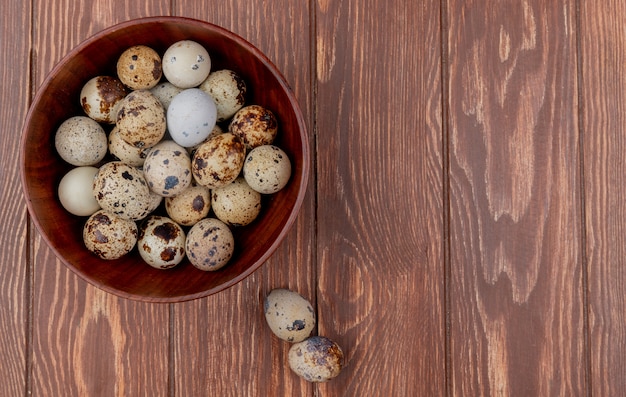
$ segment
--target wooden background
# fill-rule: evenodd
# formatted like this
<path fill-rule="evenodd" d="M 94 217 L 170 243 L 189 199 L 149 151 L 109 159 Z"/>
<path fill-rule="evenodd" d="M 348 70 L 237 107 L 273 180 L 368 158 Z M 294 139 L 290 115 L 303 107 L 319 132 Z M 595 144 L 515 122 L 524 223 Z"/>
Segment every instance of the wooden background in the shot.
<path fill-rule="evenodd" d="M 626 3 L 621 1 L 563 0 L 484 1 L 472 0 L 271 0 L 234 1 L 148 0 L 133 3 L 110 0 L 33 0 L 0 4 L 0 242 L 0 396 L 8 396 L 568 396 L 618 396 L 626 394 L 626 273 L 625 132 Z M 88 285 L 65 268 L 46 247 L 29 218 L 19 182 L 19 137 L 29 103 L 48 72 L 72 47 L 103 28 L 128 19 L 155 15 L 177 15 L 203 19 L 235 31 L 265 52 L 283 72 L 296 93 L 308 123 L 314 159 L 308 194 L 297 222 L 276 254 L 249 279 L 218 295 L 181 304 L 145 304 L 118 298 Z M 314 302 L 319 322 L 317 333 L 335 339 L 347 354 L 343 374 L 327 384 L 315 385 L 301 380 L 286 367 L 287 345 L 270 335 L 259 303 L 275 287 L 293 288 Z"/>

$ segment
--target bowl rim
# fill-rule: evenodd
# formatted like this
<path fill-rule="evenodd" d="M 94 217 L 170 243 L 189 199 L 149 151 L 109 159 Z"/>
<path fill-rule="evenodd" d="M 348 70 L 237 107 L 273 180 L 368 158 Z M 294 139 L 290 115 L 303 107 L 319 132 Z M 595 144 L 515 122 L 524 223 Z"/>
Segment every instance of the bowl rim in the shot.
<path fill-rule="evenodd" d="M 20 180 L 30 219 L 33 223 L 49 249 L 54 253 L 55 257 L 74 273 L 89 284 L 116 296 L 136 301 L 155 303 L 178 303 L 203 298 L 228 289 L 244 280 L 261 267 L 274 253 L 281 244 L 297 219 L 306 194 L 310 170 L 310 151 L 307 125 L 295 94 L 282 73 L 267 56 L 254 45 L 236 33 L 211 22 L 193 18 L 180 16 L 151 16 L 128 20 L 114 24 L 95 33 L 85 39 L 75 46 L 60 59 L 46 75 L 43 81 L 37 89 L 26 114 L 21 131 L 19 154 L 20 158 Z M 36 214 L 30 194 L 27 189 L 26 162 L 26 132 L 29 127 L 35 109 L 44 96 L 54 78 L 67 61 L 81 52 L 84 48 L 116 31 L 141 24 L 162 22 L 188 24 L 203 28 L 209 28 L 219 32 L 251 51 L 274 76 L 288 98 L 302 136 L 301 142 L 302 154 L 302 169 L 298 194 L 294 203 L 293 209 L 275 239 L 268 248 L 254 263 L 232 278 L 212 288 L 198 292 L 174 296 L 146 296 L 131 293 L 93 279 L 69 262 L 53 244 Z"/>

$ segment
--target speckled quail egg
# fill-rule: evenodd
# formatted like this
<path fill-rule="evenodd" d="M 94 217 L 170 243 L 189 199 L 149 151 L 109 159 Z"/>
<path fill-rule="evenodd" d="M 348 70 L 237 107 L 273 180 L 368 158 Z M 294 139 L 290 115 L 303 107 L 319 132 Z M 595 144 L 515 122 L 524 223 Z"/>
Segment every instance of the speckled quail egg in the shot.
<path fill-rule="evenodd" d="M 137 241 L 138 233 L 137 225 L 134 221 L 121 218 L 110 213 L 104 210 L 99 210 L 90 216 L 86 222 L 83 229 L 83 238 L 86 248 L 101 258 L 107 260 L 112 260 L 120 258 L 130 252 L 134 247 Z"/>
<path fill-rule="evenodd" d="M 210 73 L 206 80 L 201 84 L 199 88 L 211 96 L 215 102 L 217 109 L 217 121 L 221 122 L 230 118 L 245 105 L 245 98 L 247 90 L 245 82 L 241 76 L 232 70 L 223 69 Z"/>
<path fill-rule="evenodd" d="M 206 79 L 210 72 L 211 68 L 211 60 L 208 52 L 200 43 L 190 40 L 183 40 L 173 44 L 165 51 L 162 63 L 163 73 L 168 81 L 178 87 L 183 88 L 197 87 Z"/>
<path fill-rule="evenodd" d="M 266 297 L 264 301 L 264 313 L 267 324 L 273 333 L 280 339 L 290 342 L 300 342 L 310 336 L 316 324 L 316 319 L 314 310 L 309 301 L 295 291 L 281 288 L 278 288 L 271 291 Z"/>
<path fill-rule="evenodd" d="M 216 124 L 209 134 L 206 139 L 197 145 L 190 147 L 186 148 L 192 157 L 198 147 L 202 144 L 210 139 L 214 136 L 224 133 L 223 129 L 217 124 Z"/>
<path fill-rule="evenodd" d="M 167 110 L 167 127 L 170 135 L 175 142 L 185 147 L 192 147 L 204 141 L 209 135 L 216 124 L 216 108 L 215 103 L 211 97 L 200 89 L 195 88 L 191 88 L 183 91 L 173 98 Z"/>
<path fill-rule="evenodd" d="M 164 197 L 174 196 L 180 193 L 190 185 L 193 178 L 191 171 L 191 160 L 187 150 L 171 140 L 167 140 L 159 143 L 150 149 L 144 163 L 143 168 L 144 176 L 149 187 L 152 191 Z"/>
<path fill-rule="evenodd" d="M 214 271 L 220 269 L 226 265 L 233 256 L 235 244 L 233 234 L 227 225 L 215 218 L 204 218 L 191 227 L 187 234 L 186 243 L 186 255 L 192 265 L 201 270 L 206 271 Z"/>
<path fill-rule="evenodd" d="M 108 150 L 106 133 L 100 124 L 94 120 L 86 116 L 74 116 L 64 121 L 58 128 L 55 134 L 55 148 L 63 160 L 70 164 L 77 166 L 87 166 L 94 165 L 101 161 L 106 155 Z"/>
<path fill-rule="evenodd" d="M 119 160 L 131 166 L 138 167 L 142 166 L 144 164 L 145 158 L 150 148 L 134 146 L 123 140 L 119 133 L 117 126 L 110 131 L 108 138 L 109 153 Z"/>
<path fill-rule="evenodd" d="M 246 157 L 243 168 L 243 174 L 246 181 L 251 188 L 262 194 L 272 194 L 278 192 L 286 186 L 289 180 L 291 173 L 291 164 L 288 156 L 282 149 L 274 145 L 262 145 L 251 150 Z"/>
<path fill-rule="evenodd" d="M 153 146 L 163 138 L 166 130 L 166 124 L 165 111 L 159 100 L 149 90 L 138 90 L 130 93 L 123 99 L 118 108 L 117 119 L 116 125 L 123 140 L 134 146 L 141 148 Z"/>
<path fill-rule="evenodd" d="M 249 105 L 236 112 L 229 125 L 229 132 L 233 133 L 239 137 L 244 143 L 248 149 L 263 145 L 271 144 L 274 140 L 277 134 L 278 128 L 278 122 L 273 112 L 266 108 L 258 105 Z"/>
<path fill-rule="evenodd" d="M 245 147 L 241 140 L 233 134 L 227 132 L 215 136 L 199 146 L 194 153 L 192 161 L 192 172 L 195 179 L 198 184 L 211 188 L 215 188 L 227 185 L 236 179 L 239 175 L 243 166 L 245 155 Z"/>
<path fill-rule="evenodd" d="M 146 263 L 155 268 L 160 269 L 168 269 L 174 267 L 180 263 L 185 256 L 185 234 L 181 226 L 169 218 L 160 216 L 153 215 L 146 218 L 141 224 L 139 228 L 139 235 L 137 245 L 139 254 Z"/>
<path fill-rule="evenodd" d="M 118 78 L 110 76 L 96 76 L 91 79 L 82 87 L 80 95 L 80 103 L 87 116 L 98 122 L 109 124 L 114 124 L 117 116 L 117 108 L 122 99 L 129 93 L 127 89 Z"/>
<path fill-rule="evenodd" d="M 93 193 L 100 206 L 107 211 L 124 219 L 138 220 L 143 218 L 148 215 L 152 201 L 150 190 L 141 171 L 120 161 L 112 161 L 101 166 L 93 182 Z"/>
<path fill-rule="evenodd" d="M 63 207 L 72 214 L 79 216 L 90 216 L 101 208 L 94 196 L 92 187 L 94 178 L 99 169 L 91 166 L 85 166 L 83 167 L 77 167 L 71 170 L 62 177 L 58 187 L 58 197 Z"/>
<path fill-rule="evenodd" d="M 303 341 L 293 344 L 288 353 L 288 362 L 289 366 L 297 375 L 310 382 L 326 382 L 338 376 L 341 371 L 344 364 L 344 355 L 342 350 L 338 344 L 327 337 L 319 336 L 313 336 Z"/>
<path fill-rule="evenodd" d="M 213 189 L 211 203 L 212 208 L 216 217 L 225 223 L 234 226 L 246 226 L 256 219 L 261 210 L 261 194 L 256 191 L 249 186 L 243 177 L 239 177 L 230 184 Z"/>
<path fill-rule="evenodd" d="M 209 189 L 200 185 L 190 186 L 179 194 L 177 196 L 165 198 L 165 208 L 168 215 L 174 221 L 183 226 L 192 226 L 202 219 L 208 216 L 211 208 L 211 194 Z"/>
<path fill-rule="evenodd" d="M 148 89 L 152 88 L 157 85 L 160 80 L 162 75 L 161 58 L 155 50 L 145 45 L 135 45 L 125 50 L 118 59 L 116 67 L 118 77 L 121 82 L 133 90 Z"/>
<path fill-rule="evenodd" d="M 153 87 L 150 91 L 161 103 L 166 112 L 172 100 L 178 94 L 183 91 L 183 89 L 175 86 L 169 82 L 164 81 Z"/>

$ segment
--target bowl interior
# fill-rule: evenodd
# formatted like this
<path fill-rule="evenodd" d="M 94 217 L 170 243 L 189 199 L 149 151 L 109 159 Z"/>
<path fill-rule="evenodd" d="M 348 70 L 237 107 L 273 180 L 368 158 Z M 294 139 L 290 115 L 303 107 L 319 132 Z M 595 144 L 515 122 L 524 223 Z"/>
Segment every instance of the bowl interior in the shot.
<path fill-rule="evenodd" d="M 127 298 L 158 302 L 175 302 L 207 296 L 237 283 L 258 268 L 275 250 L 294 221 L 306 190 L 309 157 L 304 120 L 293 94 L 280 73 L 266 57 L 240 37 L 223 29 L 205 22 L 178 17 L 156 17 L 127 22 L 100 32 L 71 51 L 51 72 L 38 92 L 27 116 L 22 137 L 22 180 L 29 210 L 37 227 L 47 243 L 64 263 L 85 280 L 105 290 Z M 167 270 L 153 269 L 142 261 L 136 249 L 125 257 L 112 261 L 101 260 L 87 250 L 82 243 L 82 229 L 86 218 L 73 216 L 65 211 L 58 200 L 57 187 L 62 176 L 72 168 L 59 157 L 54 147 L 54 135 L 59 125 L 68 117 L 84 114 L 79 102 L 79 94 L 83 84 L 96 75 L 115 75 L 115 64 L 118 57 L 127 47 L 140 44 L 149 45 L 162 55 L 169 45 L 183 39 L 194 40 L 204 45 L 211 55 L 212 70 L 227 68 L 234 70 L 244 78 L 248 87 L 247 104 L 259 104 L 273 111 L 279 122 L 279 133 L 275 143 L 289 155 L 292 163 L 292 176 L 287 186 L 275 195 L 264 196 L 262 214 L 250 225 L 233 229 L 236 245 L 235 254 L 227 266 L 215 272 L 205 272 L 196 269 L 186 260 L 175 268 Z"/>

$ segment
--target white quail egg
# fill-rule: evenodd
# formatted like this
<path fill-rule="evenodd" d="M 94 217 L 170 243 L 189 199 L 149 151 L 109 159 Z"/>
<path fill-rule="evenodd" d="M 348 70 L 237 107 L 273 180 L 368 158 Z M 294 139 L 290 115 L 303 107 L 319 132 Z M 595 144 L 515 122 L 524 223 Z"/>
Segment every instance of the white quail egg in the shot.
<path fill-rule="evenodd" d="M 206 79 L 210 72 L 211 68 L 211 60 L 208 52 L 200 43 L 190 40 L 182 40 L 173 44 L 165 51 L 162 62 L 163 73 L 168 81 L 178 87 L 183 88 L 197 87 Z"/>
<path fill-rule="evenodd" d="M 173 98 L 167 110 L 167 126 L 169 134 L 175 142 L 185 147 L 191 147 L 199 144 L 207 138 L 216 124 L 216 118 L 217 112 L 215 103 L 211 97 L 200 89 L 195 88 L 191 88 L 183 91 Z"/>
<path fill-rule="evenodd" d="M 315 312 L 310 302 L 296 292 L 288 289 L 277 288 L 271 291 L 266 297 L 264 301 L 264 313 L 267 324 L 273 333 L 280 339 L 290 342 L 300 342 L 310 336 L 315 326 L 316 322 Z"/>

